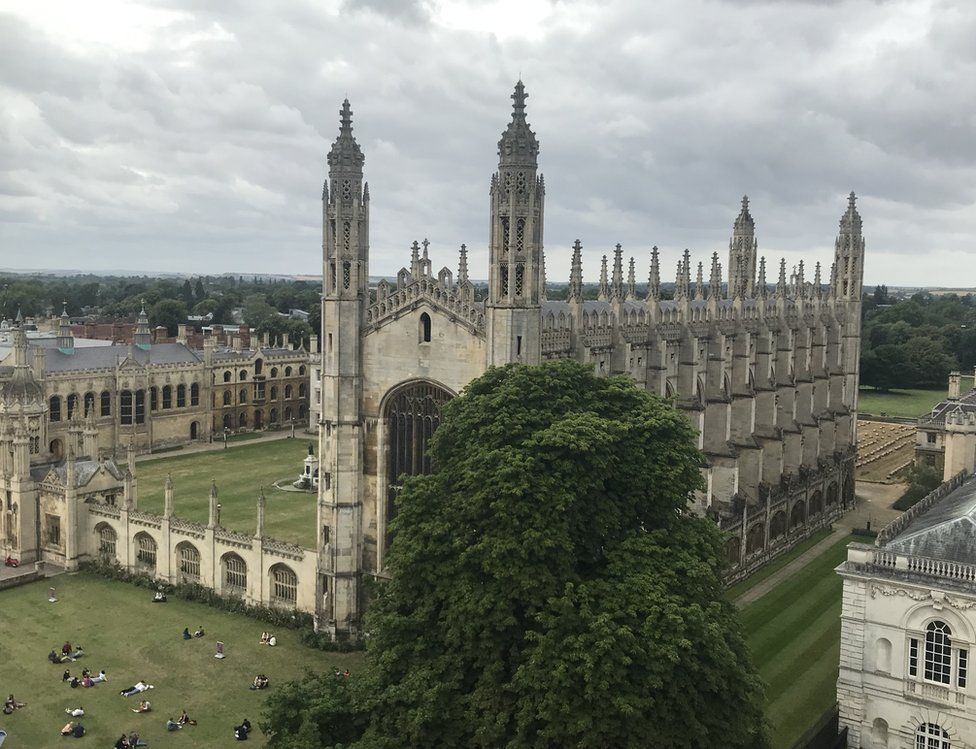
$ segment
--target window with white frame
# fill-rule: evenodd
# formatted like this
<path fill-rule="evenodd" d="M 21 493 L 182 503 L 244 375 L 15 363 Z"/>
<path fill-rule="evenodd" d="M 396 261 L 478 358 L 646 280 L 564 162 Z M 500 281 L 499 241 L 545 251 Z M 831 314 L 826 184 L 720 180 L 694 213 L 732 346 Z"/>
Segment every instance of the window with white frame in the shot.
<path fill-rule="evenodd" d="M 918 727 L 915 734 L 915 749 L 951 749 L 951 744 L 949 739 L 949 735 L 941 726 L 931 723 L 925 723 Z"/>
<path fill-rule="evenodd" d="M 942 684 L 949 684 L 951 680 L 951 657 L 952 653 L 951 636 L 951 631 L 947 623 L 937 620 L 928 624 L 926 629 L 924 655 L 924 679 L 930 681 Z"/>

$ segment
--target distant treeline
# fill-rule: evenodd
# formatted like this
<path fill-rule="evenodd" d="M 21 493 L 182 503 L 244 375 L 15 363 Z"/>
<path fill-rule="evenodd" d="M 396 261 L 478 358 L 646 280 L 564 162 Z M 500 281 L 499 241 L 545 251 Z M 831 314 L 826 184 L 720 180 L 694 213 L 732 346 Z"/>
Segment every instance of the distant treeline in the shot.
<path fill-rule="evenodd" d="M 274 335 L 288 333 L 293 340 L 307 340 L 310 334 L 320 327 L 320 283 L 313 281 L 295 281 L 280 279 L 245 278 L 240 276 L 202 276 L 184 279 L 87 275 L 64 276 L 11 274 L 0 277 L 0 318 L 14 319 L 19 310 L 23 316 L 42 316 L 61 313 L 63 303 L 71 317 L 91 314 L 100 319 L 135 319 L 144 303 L 152 326 L 165 326 L 170 334 L 175 336 L 177 325 L 186 322 L 189 315 L 212 315 L 212 324 L 233 324 L 232 309 L 243 309 L 243 321 L 261 333 L 268 332 Z M 309 322 L 285 319 L 275 313 L 288 313 L 292 308 L 309 312 Z"/>
<path fill-rule="evenodd" d="M 862 309 L 863 321 L 860 378 L 861 384 L 885 390 L 893 388 L 945 388 L 950 370 L 972 371 L 976 361 L 976 298 L 971 293 L 964 296 L 940 295 L 919 292 L 907 299 L 896 300 L 889 296 L 886 286 L 877 286 L 872 294 L 865 294 Z"/>

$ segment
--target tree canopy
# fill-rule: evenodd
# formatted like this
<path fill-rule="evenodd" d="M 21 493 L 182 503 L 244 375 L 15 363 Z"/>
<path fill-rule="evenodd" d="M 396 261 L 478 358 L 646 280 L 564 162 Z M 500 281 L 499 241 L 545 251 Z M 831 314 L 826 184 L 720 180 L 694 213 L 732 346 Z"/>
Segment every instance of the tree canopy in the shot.
<path fill-rule="evenodd" d="M 765 746 L 761 685 L 746 650 L 734 607 L 722 598 L 722 537 L 713 523 L 684 513 L 689 493 L 701 486 L 700 457 L 687 418 L 623 377 L 596 378 L 590 369 L 572 362 L 490 369 L 447 406 L 430 446 L 434 473 L 405 479 L 398 501 L 387 562 L 393 578 L 379 587 L 367 616 L 367 666 L 349 680 L 313 675 L 270 696 L 264 722 L 277 749 L 424 747 L 642 747 Z"/>

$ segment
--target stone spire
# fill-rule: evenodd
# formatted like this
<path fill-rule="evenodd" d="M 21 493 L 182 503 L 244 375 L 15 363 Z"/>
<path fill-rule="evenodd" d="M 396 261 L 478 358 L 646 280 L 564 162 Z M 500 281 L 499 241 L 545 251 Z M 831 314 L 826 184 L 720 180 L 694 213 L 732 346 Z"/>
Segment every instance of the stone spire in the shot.
<path fill-rule="evenodd" d="M 173 509 L 174 489 L 170 474 L 168 472 L 167 474 L 164 486 L 164 510 L 163 515 L 168 518 L 173 516 Z"/>
<path fill-rule="evenodd" d="M 516 84 L 512 95 L 513 105 L 512 119 L 498 143 L 498 154 L 500 158 L 499 166 L 519 166 L 536 169 L 539 145 L 535 135 L 526 121 L 525 101 L 528 97 L 521 79 Z"/>
<path fill-rule="evenodd" d="M 627 281 L 626 301 L 635 301 L 637 297 L 636 290 L 635 260 L 632 255 L 629 260 L 629 267 Z"/>
<path fill-rule="evenodd" d="M 695 299 L 699 300 L 704 299 L 704 286 L 703 263 L 699 262 L 697 266 L 696 284 L 695 291 Z"/>
<path fill-rule="evenodd" d="M 763 299 L 767 298 L 768 290 L 766 276 L 766 262 L 764 256 L 759 259 L 758 276 L 756 287 L 757 296 Z"/>
<path fill-rule="evenodd" d="M 353 134 L 352 121 L 352 112 L 349 100 L 345 98 L 340 111 L 340 131 L 330 150 L 327 158 L 330 171 L 337 172 L 344 172 L 353 175 L 361 176 L 364 163 L 364 156 Z"/>
<path fill-rule="evenodd" d="M 66 310 L 67 302 L 64 300 L 63 305 L 62 313 L 60 317 L 56 344 L 60 352 L 71 355 L 74 351 L 74 340 L 70 325 L 70 319 Z"/>
<path fill-rule="evenodd" d="M 539 280 L 540 278 L 539 295 L 540 301 L 547 301 L 546 280 L 546 259 L 544 249 L 540 253 L 540 262 L 541 260 Z"/>
<path fill-rule="evenodd" d="M 603 301 L 607 301 L 610 295 L 607 274 L 607 255 L 602 255 L 601 266 L 600 279 L 598 291 L 598 300 Z"/>
<path fill-rule="evenodd" d="M 415 239 L 411 247 L 411 263 L 410 272 L 414 279 L 418 279 L 421 274 L 421 263 L 419 251 L 420 247 L 418 242 Z"/>
<path fill-rule="evenodd" d="M 137 347 L 143 350 L 148 350 L 151 346 L 152 338 L 149 326 L 148 316 L 145 310 L 145 304 L 143 300 L 133 337 L 133 344 Z"/>
<path fill-rule="evenodd" d="M 623 270 L 622 247 L 619 243 L 615 246 L 613 265 L 611 292 L 610 297 L 616 300 L 623 300 L 624 296 L 623 283 Z"/>
<path fill-rule="evenodd" d="M 659 251 L 656 245 L 652 249 L 648 285 L 647 299 L 656 301 L 660 299 L 660 280 Z"/>
<path fill-rule="evenodd" d="M 574 242 L 571 262 L 571 266 L 567 299 L 572 302 L 583 302 L 583 279 L 582 274 L 581 241 L 578 239 Z"/>
<path fill-rule="evenodd" d="M 262 487 L 259 492 L 256 511 L 256 529 L 255 538 L 260 539 L 264 537 L 265 531 L 265 503 L 266 505 L 265 495 Z"/>
<path fill-rule="evenodd" d="M 467 251 L 466 244 L 461 244 L 460 246 L 458 270 L 458 284 L 467 283 L 469 282 L 468 274 L 467 255 Z"/>
<path fill-rule="evenodd" d="M 675 299 L 687 299 L 690 295 L 690 253 L 688 249 L 684 249 L 683 260 L 679 260 L 674 295 Z"/>
<path fill-rule="evenodd" d="M 209 517 L 208 526 L 214 528 L 219 526 L 218 509 L 218 493 L 215 480 L 213 478 L 209 495 Z"/>
<path fill-rule="evenodd" d="M 749 210 L 749 201 L 747 196 L 743 196 L 740 211 L 734 223 L 732 236 L 729 245 L 729 296 L 751 297 L 754 292 L 754 280 L 756 268 L 757 242 L 755 238 L 755 225 Z"/>
<path fill-rule="evenodd" d="M 721 273 L 721 266 L 719 262 L 719 257 L 717 252 L 713 252 L 710 272 L 709 285 L 709 297 L 712 299 L 718 299 L 721 295 L 721 286 L 722 282 Z"/>
<path fill-rule="evenodd" d="M 854 301 L 860 300 L 863 280 L 863 261 L 865 244 L 862 235 L 862 220 L 856 208 L 856 196 L 852 191 L 848 198 L 848 206 L 839 223 L 839 232 L 835 245 L 835 262 L 837 274 L 836 294 L 838 298 Z"/>
<path fill-rule="evenodd" d="M 815 265 L 814 284 L 813 290 L 814 292 L 814 296 L 818 299 L 822 299 L 823 293 L 821 275 L 821 264 L 818 260 Z"/>
<path fill-rule="evenodd" d="M 430 243 L 426 237 L 421 243 L 422 249 L 423 247 L 422 257 L 420 261 L 420 274 L 427 277 L 432 277 L 432 265 L 429 256 L 428 248 Z"/>
<path fill-rule="evenodd" d="M 836 273 L 836 263 L 831 263 L 830 269 L 828 295 L 832 298 L 836 298 L 837 293 L 838 281 Z"/>
<path fill-rule="evenodd" d="M 805 276 L 804 271 L 804 261 L 801 259 L 798 264 L 796 274 L 796 283 L 795 296 L 798 298 L 806 298 Z"/>
<path fill-rule="evenodd" d="M 779 277 L 777 284 L 776 291 L 777 296 L 781 299 L 785 299 L 787 295 L 787 287 L 786 264 L 785 258 L 782 258 L 780 262 Z"/>

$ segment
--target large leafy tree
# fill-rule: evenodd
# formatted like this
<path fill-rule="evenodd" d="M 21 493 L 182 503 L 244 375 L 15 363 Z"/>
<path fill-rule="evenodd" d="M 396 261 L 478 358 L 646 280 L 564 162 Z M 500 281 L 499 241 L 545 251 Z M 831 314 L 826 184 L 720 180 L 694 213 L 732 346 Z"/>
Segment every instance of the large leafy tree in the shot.
<path fill-rule="evenodd" d="M 564 362 L 490 370 L 445 408 L 443 422 L 431 441 L 434 473 L 406 480 L 399 500 L 388 561 L 394 577 L 378 593 L 368 617 L 367 667 L 349 681 L 313 676 L 271 697 L 265 719 L 274 747 L 511 747 L 762 747 L 765 742 L 761 687 L 742 639 L 734 608 L 721 596 L 722 538 L 712 523 L 684 513 L 688 495 L 700 485 L 700 456 L 686 418 L 624 377 L 597 378 L 584 365 Z"/>

